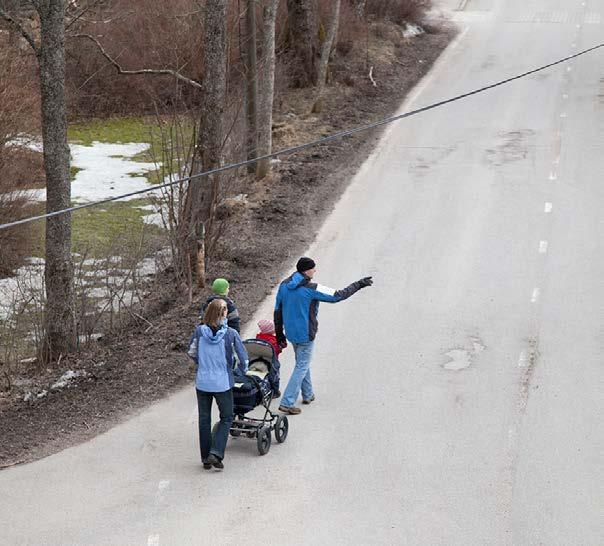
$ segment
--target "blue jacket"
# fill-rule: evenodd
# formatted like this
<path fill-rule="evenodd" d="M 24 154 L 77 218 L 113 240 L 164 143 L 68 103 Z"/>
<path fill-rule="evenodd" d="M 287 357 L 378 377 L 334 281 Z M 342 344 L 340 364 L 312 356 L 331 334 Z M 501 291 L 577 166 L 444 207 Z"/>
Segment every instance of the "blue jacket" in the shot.
<path fill-rule="evenodd" d="M 197 363 L 196 388 L 201 391 L 210 392 L 223 392 L 232 388 L 234 384 L 233 371 L 233 347 L 238 357 L 240 369 L 243 375 L 247 372 L 248 356 L 239 335 L 234 329 L 224 326 L 214 332 L 208 325 L 200 325 L 194 331 L 189 346 L 188 355 Z"/>
<path fill-rule="evenodd" d="M 296 272 L 281 283 L 277 295 L 274 313 L 274 321 L 278 341 L 288 340 L 293 343 L 305 343 L 314 340 L 318 329 L 318 310 L 319 302 L 335 303 L 346 299 L 355 293 L 362 287 L 358 281 L 341 290 L 334 290 L 324 286 L 313 283 L 311 279 L 300 273 Z"/>

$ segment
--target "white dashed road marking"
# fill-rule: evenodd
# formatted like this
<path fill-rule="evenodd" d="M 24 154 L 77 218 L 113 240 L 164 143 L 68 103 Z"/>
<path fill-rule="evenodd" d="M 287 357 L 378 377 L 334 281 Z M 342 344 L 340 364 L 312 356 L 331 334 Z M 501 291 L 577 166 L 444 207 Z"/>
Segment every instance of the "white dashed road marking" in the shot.
<path fill-rule="evenodd" d="M 544 206 L 544 212 L 547 213 L 551 213 L 553 209 L 553 204 L 550 202 L 546 202 Z"/>
<path fill-rule="evenodd" d="M 518 362 L 518 367 L 527 367 L 528 365 L 528 355 L 527 351 L 523 350 L 520 354 Z"/>

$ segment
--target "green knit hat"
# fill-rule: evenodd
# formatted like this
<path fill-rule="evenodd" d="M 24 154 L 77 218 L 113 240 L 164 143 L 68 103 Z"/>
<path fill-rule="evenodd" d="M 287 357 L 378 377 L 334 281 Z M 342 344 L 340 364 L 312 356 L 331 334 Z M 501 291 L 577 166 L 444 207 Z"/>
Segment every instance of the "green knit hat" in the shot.
<path fill-rule="evenodd" d="M 229 289 L 229 283 L 226 279 L 222 278 L 218 278 L 213 281 L 212 288 L 213 292 L 218 295 L 226 295 Z"/>

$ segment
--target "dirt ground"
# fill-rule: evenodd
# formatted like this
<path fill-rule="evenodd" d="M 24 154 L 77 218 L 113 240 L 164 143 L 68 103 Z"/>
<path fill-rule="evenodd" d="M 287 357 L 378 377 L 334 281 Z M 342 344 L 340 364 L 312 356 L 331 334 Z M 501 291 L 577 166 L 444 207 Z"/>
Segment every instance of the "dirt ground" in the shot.
<path fill-rule="evenodd" d="M 168 271 L 158 281 L 164 289 L 157 293 L 145 317 L 149 323 L 133 324 L 119 336 L 105 337 L 82 352 L 64 359 L 59 366 L 40 377 L 39 370 L 20 380 L 21 387 L 0 395 L 0 469 L 38 459 L 95 436 L 177 389 L 193 382 L 194 372 L 185 352 L 189 337 L 196 323 L 199 306 L 208 293 L 197 293 L 195 305 L 182 304 L 182 298 L 168 289 L 173 283 Z M 372 131 L 319 146 L 289 157 L 282 157 L 269 178 L 246 185 L 247 202 L 231 211 L 225 223 L 225 230 L 210 267 L 209 278 L 224 276 L 231 281 L 231 295 L 237 304 L 244 323 L 279 280 L 283 273 L 308 246 L 352 177 L 378 141 L 381 132 Z M 312 90 L 291 90 L 284 98 L 275 119 L 275 150 L 388 116 L 396 110 L 407 93 L 429 69 L 455 34 L 452 28 L 438 28 L 411 40 L 404 40 L 399 27 L 383 25 L 373 38 L 368 51 L 337 58 L 332 69 L 333 85 L 328 88 L 323 114 L 310 115 Z M 66 370 L 82 370 L 86 373 L 71 381 L 67 387 L 54 389 L 48 387 Z M 24 392 L 48 390 L 46 396 L 25 402 Z M 368 77 L 367 60 L 373 68 L 374 86 Z"/>

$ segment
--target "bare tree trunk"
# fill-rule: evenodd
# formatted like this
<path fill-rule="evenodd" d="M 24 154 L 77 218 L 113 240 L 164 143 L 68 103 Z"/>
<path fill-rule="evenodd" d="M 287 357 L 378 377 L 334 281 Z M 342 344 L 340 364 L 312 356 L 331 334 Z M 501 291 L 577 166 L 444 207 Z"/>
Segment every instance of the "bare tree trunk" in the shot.
<path fill-rule="evenodd" d="M 71 201 L 70 172 L 70 156 L 67 140 L 67 112 L 65 86 L 65 34 L 66 0 L 31 0 L 26 3 L 0 3 L 0 18 L 8 24 L 11 29 L 20 34 L 35 52 L 39 67 L 42 120 L 43 155 L 46 180 L 46 212 L 50 213 L 70 207 Z M 46 293 L 45 334 L 39 356 L 43 362 L 49 362 L 76 349 L 76 331 L 73 265 L 71 250 L 71 214 L 65 213 L 46 220 L 46 248 L 45 281 Z M 39 45 L 34 35 L 24 24 L 16 7 L 36 10 L 40 21 Z M 6 11 L 12 6 L 16 11 Z"/>
<path fill-rule="evenodd" d="M 223 120 L 225 106 L 227 59 L 227 31 L 226 24 L 227 0 L 207 0 L 205 8 L 204 31 L 204 65 L 203 94 L 200 115 L 199 131 L 196 148 L 191 170 L 192 175 L 221 166 L 224 133 Z M 187 194 L 187 202 L 185 206 L 186 223 L 185 245 L 188 251 L 189 263 L 199 264 L 197 254 L 197 235 L 202 224 L 206 226 L 205 233 L 206 240 L 211 234 L 211 220 L 216 203 L 220 182 L 220 175 L 218 174 L 191 181 Z M 197 272 L 202 276 L 204 272 Z"/>
<path fill-rule="evenodd" d="M 312 109 L 312 113 L 319 113 L 323 110 L 324 102 L 323 94 L 326 83 L 327 70 L 338 28 L 340 9 L 340 0 L 331 0 L 331 9 L 327 23 L 327 31 L 322 45 L 320 57 L 317 69 L 317 90 L 316 99 Z"/>
<path fill-rule="evenodd" d="M 258 119 L 258 155 L 262 156 L 270 154 L 272 150 L 272 117 L 274 97 L 275 62 L 275 24 L 279 0 L 264 0 L 263 11 L 263 40 L 262 49 L 263 59 L 261 71 Z M 270 159 L 264 159 L 259 162 L 257 168 L 257 178 L 264 178 L 270 170 Z"/>
<path fill-rule="evenodd" d="M 287 4 L 288 8 L 288 20 L 290 35 L 290 40 L 294 53 L 294 58 L 295 66 L 298 71 L 295 75 L 293 82 L 294 86 L 301 87 L 309 87 L 316 84 L 317 31 L 316 24 L 316 4 L 315 0 L 288 0 Z"/>
<path fill-rule="evenodd" d="M 67 142 L 67 127 L 65 81 L 65 0 L 46 0 L 36 5 L 40 20 L 40 37 L 39 56 L 41 95 L 43 152 L 46 177 L 46 209 L 48 213 L 67 208 L 71 205 L 70 168 L 70 154 Z M 41 355 L 44 361 L 50 361 L 76 349 L 75 305 L 73 277 L 73 264 L 71 252 L 71 214 L 63 214 L 46 220 L 46 259 L 45 274 L 46 296 L 46 335 Z"/>
<path fill-rule="evenodd" d="M 245 24 L 246 70 L 246 106 L 247 128 L 247 158 L 248 160 L 257 158 L 258 141 L 257 122 L 257 103 L 258 99 L 257 78 L 257 64 L 256 19 L 255 8 L 256 0 L 247 0 Z M 251 173 L 256 172 L 256 165 L 250 163 L 247 170 Z"/>

